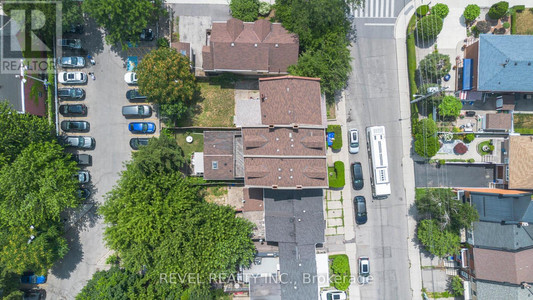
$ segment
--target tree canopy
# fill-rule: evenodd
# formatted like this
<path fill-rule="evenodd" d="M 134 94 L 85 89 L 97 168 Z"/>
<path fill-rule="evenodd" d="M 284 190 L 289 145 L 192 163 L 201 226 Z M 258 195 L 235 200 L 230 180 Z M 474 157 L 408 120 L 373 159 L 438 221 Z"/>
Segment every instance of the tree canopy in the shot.
<path fill-rule="evenodd" d="M 175 170 L 179 170 L 184 166 L 185 162 L 184 153 L 173 138 L 166 134 L 161 134 L 160 138 L 154 138 L 150 139 L 148 145 L 144 146 L 142 151 L 137 151 L 132 153 L 133 158 L 132 163 L 133 167 L 139 169 L 143 174 L 148 175 L 156 173 L 169 173 Z"/>
<path fill-rule="evenodd" d="M 438 106 L 439 110 L 439 115 L 446 118 L 455 118 L 459 115 L 462 108 L 462 102 L 457 98 L 455 96 L 449 95 L 450 96 L 445 96 L 442 101 Z"/>
<path fill-rule="evenodd" d="M 492 5 L 489 10 L 488 15 L 491 19 L 495 19 L 495 20 L 503 17 L 507 12 L 509 8 L 509 3 L 505 1 L 501 1 Z"/>
<path fill-rule="evenodd" d="M 149 101 L 154 102 L 161 105 L 163 116 L 176 120 L 182 118 L 195 103 L 199 91 L 194 74 L 190 70 L 190 63 L 189 59 L 172 48 L 164 47 L 160 47 L 144 56 L 137 68 L 139 90 L 141 94 L 147 95 Z"/>
<path fill-rule="evenodd" d="M 415 152 L 421 156 L 429 158 L 434 156 L 438 151 L 440 148 L 440 144 L 438 138 L 434 136 L 425 136 L 422 134 L 417 134 L 415 137 Z"/>
<path fill-rule="evenodd" d="M 260 4 L 259 0 L 231 0 L 230 4 L 229 4 L 232 16 L 232 17 L 236 18 L 245 22 L 251 22 L 255 21 L 258 17 L 259 10 Z"/>
<path fill-rule="evenodd" d="M 142 30 L 146 28 L 160 16 L 166 13 L 163 7 L 163 0 L 92 0 L 88 1 L 83 1 L 83 10 L 93 17 L 98 25 L 104 28 L 106 32 L 105 39 L 107 43 L 112 45 L 118 43 L 125 49 L 128 47 L 127 42 L 135 44 L 139 42 Z"/>
<path fill-rule="evenodd" d="M 429 80 L 435 81 L 440 78 L 446 75 L 451 70 L 451 65 L 449 55 L 442 54 L 437 52 L 432 52 L 424 57 L 419 63 L 419 67 L 421 76 Z"/>
<path fill-rule="evenodd" d="M 435 15 L 429 15 L 422 18 L 418 23 L 416 29 L 416 37 L 425 41 L 430 41 L 435 39 L 442 29 L 443 25 L 443 20 L 439 16 Z"/>
<path fill-rule="evenodd" d="M 448 15 L 449 11 L 449 9 L 447 5 L 442 3 L 436 3 L 431 9 L 431 13 L 436 15 L 443 19 Z"/>
<path fill-rule="evenodd" d="M 435 220 L 422 220 L 418 226 L 417 236 L 418 238 L 428 251 L 434 255 L 441 257 L 457 253 L 460 247 L 460 239 L 459 235 L 450 232 L 446 230 L 441 230 Z"/>
<path fill-rule="evenodd" d="M 463 13 L 464 18 L 468 21 L 472 21 L 476 19 L 480 14 L 481 13 L 480 8 L 478 5 L 474 4 L 469 4 L 471 5 L 467 5 Z"/>

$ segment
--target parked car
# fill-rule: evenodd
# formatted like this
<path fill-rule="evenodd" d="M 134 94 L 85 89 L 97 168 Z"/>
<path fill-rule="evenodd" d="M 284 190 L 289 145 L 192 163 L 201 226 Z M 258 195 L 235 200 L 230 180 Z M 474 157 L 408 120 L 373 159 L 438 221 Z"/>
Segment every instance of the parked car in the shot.
<path fill-rule="evenodd" d="M 126 94 L 126 98 L 131 101 L 145 101 L 147 98 L 147 96 L 143 95 L 140 94 L 138 90 L 139 89 L 130 89 L 132 90 L 128 90 Z"/>
<path fill-rule="evenodd" d="M 62 105 L 59 107 L 59 111 L 61 115 L 68 116 L 83 116 L 87 114 L 87 108 L 85 105 L 81 104 L 72 104 L 70 105 Z"/>
<path fill-rule="evenodd" d="M 466 111 L 465 115 L 468 117 L 474 117 L 476 114 L 476 112 L 474 111 Z"/>
<path fill-rule="evenodd" d="M 64 68 L 83 68 L 85 65 L 85 58 L 78 56 L 71 56 L 67 57 L 61 57 L 58 59 L 59 63 L 60 66 Z"/>
<path fill-rule="evenodd" d="M 73 154 L 72 156 L 73 160 L 77 162 L 78 165 L 83 166 L 92 165 L 92 156 L 88 154 Z"/>
<path fill-rule="evenodd" d="M 152 122 L 131 122 L 133 123 L 129 123 L 128 127 L 130 132 L 132 133 L 143 134 L 150 134 L 155 132 L 156 128 L 155 124 Z"/>
<path fill-rule="evenodd" d="M 91 149 L 94 147 L 95 143 L 94 138 L 86 136 L 66 136 L 63 141 L 65 145 L 65 146 L 86 149 Z"/>
<path fill-rule="evenodd" d="M 352 178 L 353 188 L 356 190 L 361 190 L 364 186 L 363 176 L 361 163 L 357 162 L 356 162 L 351 165 L 352 172 Z"/>
<path fill-rule="evenodd" d="M 358 263 L 359 261 L 359 275 L 363 277 L 368 277 L 370 274 L 369 258 L 364 256 L 360 257 L 359 257 Z"/>
<path fill-rule="evenodd" d="M 349 152 L 353 154 L 357 154 L 359 151 L 359 137 L 358 130 L 356 129 L 351 129 L 349 132 Z"/>
<path fill-rule="evenodd" d="M 140 40 L 143 41 L 152 41 L 154 38 L 153 30 L 151 29 L 143 29 L 140 35 Z"/>
<path fill-rule="evenodd" d="M 57 43 L 63 47 L 70 49 L 81 49 L 81 40 L 79 39 L 60 39 Z"/>
<path fill-rule="evenodd" d="M 137 85 L 138 78 L 136 73 L 134 72 L 128 72 L 124 75 L 124 79 L 127 84 L 132 85 Z"/>
<path fill-rule="evenodd" d="M 76 121 L 66 120 L 61 122 L 61 129 L 66 132 L 87 132 L 90 130 L 90 126 L 89 122 L 85 121 Z"/>
<path fill-rule="evenodd" d="M 143 118 L 146 117 L 150 117 L 152 113 L 152 108 L 148 105 L 132 105 L 128 106 L 123 106 L 122 108 L 122 112 L 123 116 L 127 118 L 132 117 L 139 117 Z"/>
<path fill-rule="evenodd" d="M 78 179 L 79 183 L 84 184 L 84 183 L 88 183 L 90 180 L 90 175 L 88 171 L 82 170 L 80 171 L 78 171 L 74 176 Z"/>
<path fill-rule="evenodd" d="M 66 31 L 65 31 L 66 33 L 81 34 L 84 32 L 84 28 L 83 24 L 77 23 L 79 24 L 74 24 L 70 25 Z"/>
<path fill-rule="evenodd" d="M 90 190 L 89 190 L 85 188 L 82 188 L 77 190 L 78 196 L 80 198 L 85 199 L 89 198 L 91 194 Z"/>
<path fill-rule="evenodd" d="M 81 88 L 59 88 L 57 94 L 58 92 L 58 98 L 61 100 L 83 100 L 85 97 L 85 91 Z"/>
<path fill-rule="evenodd" d="M 356 196 L 354 199 L 354 206 L 356 218 L 356 224 L 361 225 L 366 223 L 367 221 L 367 216 L 366 199 L 362 196 Z"/>
<path fill-rule="evenodd" d="M 28 290 L 24 291 L 23 300 L 42 300 L 46 299 L 46 291 L 42 289 L 30 289 L 32 290 Z"/>
<path fill-rule="evenodd" d="M 321 294 L 321 300 L 346 300 L 347 298 L 346 293 L 343 291 L 336 290 L 332 290 L 330 291 L 323 291 Z"/>
<path fill-rule="evenodd" d="M 149 139 L 150 138 L 134 138 L 130 139 L 130 147 L 134 150 L 138 150 L 140 146 L 143 146 L 148 145 Z"/>
<path fill-rule="evenodd" d="M 46 276 L 35 275 L 34 273 L 30 272 L 23 274 L 20 279 L 20 282 L 26 284 L 42 284 L 46 282 Z"/>
<path fill-rule="evenodd" d="M 87 76 L 85 73 L 81 72 L 60 72 L 58 75 L 58 80 L 60 83 L 67 84 L 83 84 L 87 82 Z"/>

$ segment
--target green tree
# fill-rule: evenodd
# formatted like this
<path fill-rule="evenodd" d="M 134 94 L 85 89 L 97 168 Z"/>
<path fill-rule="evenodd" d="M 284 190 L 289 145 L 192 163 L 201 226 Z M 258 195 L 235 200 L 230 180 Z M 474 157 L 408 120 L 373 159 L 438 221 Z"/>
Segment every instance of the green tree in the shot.
<path fill-rule="evenodd" d="M 421 5 L 416 9 L 416 13 L 419 17 L 423 17 L 427 15 L 429 11 L 429 5 Z"/>
<path fill-rule="evenodd" d="M 128 40 L 134 44 L 139 43 L 141 30 L 145 28 L 150 24 L 158 20 L 158 17 L 163 15 L 167 12 L 163 7 L 163 0 L 91 0 L 89 1 L 83 1 L 83 10 L 93 17 L 98 25 L 104 28 L 106 32 L 105 38 L 107 43 L 111 45 L 118 43 L 121 45 L 123 50 L 127 49 Z"/>
<path fill-rule="evenodd" d="M 417 122 L 416 127 L 412 129 L 414 129 L 414 134 L 416 135 L 420 134 L 423 136 L 428 137 L 432 137 L 436 135 L 437 131 L 437 127 L 435 121 L 433 121 L 433 119 L 426 118 L 421 120 Z"/>
<path fill-rule="evenodd" d="M 260 4 L 259 0 L 231 0 L 230 4 L 229 4 L 232 16 L 237 19 L 241 20 L 245 22 L 251 22 L 255 21 L 258 17 L 258 15 Z"/>
<path fill-rule="evenodd" d="M 491 19 L 499 19 L 506 15 L 509 8 L 509 3 L 505 1 L 501 1 L 492 5 L 489 10 L 488 15 Z"/>
<path fill-rule="evenodd" d="M 271 4 L 267 2 L 260 2 L 259 11 L 258 9 L 259 14 L 263 16 L 267 16 L 270 13 L 271 9 Z"/>
<path fill-rule="evenodd" d="M 439 226 L 435 220 L 422 220 L 419 224 L 417 232 L 417 237 L 429 252 L 439 257 L 443 257 L 447 255 L 455 254 L 460 247 L 460 238 L 458 234 L 453 233 L 446 230 L 442 230 Z"/>
<path fill-rule="evenodd" d="M 173 138 L 166 134 L 162 134 L 159 138 L 151 138 L 148 144 L 132 154 L 133 159 L 131 165 L 140 170 L 143 174 L 148 175 L 156 173 L 171 173 L 180 170 L 185 164 L 184 153 Z"/>
<path fill-rule="evenodd" d="M 335 91 L 345 88 L 345 84 L 351 71 L 351 59 L 350 52 L 346 44 L 334 40 L 335 36 L 324 37 L 322 46 L 314 50 L 308 50 L 301 55 L 296 65 L 289 66 L 288 72 L 292 75 L 321 78 L 321 87 L 323 92 L 328 96 L 328 100 L 332 101 Z"/>
<path fill-rule="evenodd" d="M 183 117 L 194 103 L 197 97 L 198 89 L 194 74 L 190 71 L 190 62 L 187 57 L 179 53 L 173 48 L 162 47 L 149 52 L 140 62 L 137 69 L 139 89 L 140 93 L 146 95 L 150 101 L 161 105 L 170 104 L 174 105 L 170 111 L 174 114 L 171 116 L 177 120 Z"/>
<path fill-rule="evenodd" d="M 438 106 L 439 110 L 439 115 L 446 118 L 455 118 L 459 115 L 462 108 L 462 104 L 461 101 L 457 98 L 453 96 L 445 96 L 442 101 L 440 105 Z"/>
<path fill-rule="evenodd" d="M 49 124 L 47 119 L 28 114 L 21 114 L 15 111 L 8 102 L 1 101 L 0 106 L 0 167 L 4 164 L 12 162 L 29 144 L 55 140 L 54 136 L 53 127 Z"/>
<path fill-rule="evenodd" d="M 428 77 L 435 80 L 444 76 L 450 71 L 451 65 L 449 55 L 441 54 L 437 52 L 433 52 L 424 57 L 419 63 L 419 67 L 421 76 Z"/>
<path fill-rule="evenodd" d="M 436 137 L 432 136 L 428 137 L 423 136 L 423 134 L 418 134 L 417 136 L 416 134 L 415 145 L 415 152 L 421 156 L 429 158 L 434 156 L 438 151 L 440 149 L 440 145 L 439 141 Z"/>
<path fill-rule="evenodd" d="M 463 15 L 467 21 L 472 21 L 476 19 L 480 14 L 481 13 L 480 8 L 478 5 L 474 4 L 469 4 L 471 5 L 466 6 L 465 11 L 464 9 Z"/>
<path fill-rule="evenodd" d="M 416 37 L 424 41 L 429 41 L 434 40 L 441 31 L 443 26 L 443 20 L 439 17 L 435 15 L 429 15 L 422 18 L 418 23 L 416 29 Z"/>
<path fill-rule="evenodd" d="M 197 188 L 188 185 L 182 174 L 177 172 L 146 175 L 132 165 L 128 164 L 117 185 L 109 194 L 107 200 L 100 210 L 106 223 L 110 225 L 105 231 L 105 239 L 109 247 L 117 252 L 125 268 L 131 271 L 140 270 L 143 266 L 155 273 L 198 274 L 199 278 L 205 281 L 210 273 L 233 273 L 237 265 L 248 265 L 254 255 L 254 246 L 250 238 L 253 225 L 246 220 L 235 217 L 234 210 L 229 207 L 207 203 L 200 199 Z"/>
<path fill-rule="evenodd" d="M 486 21 L 478 21 L 475 26 L 474 26 L 479 33 L 488 33 L 491 29 L 492 27 L 490 23 Z"/>
<path fill-rule="evenodd" d="M 0 266 L 0 290 L 3 294 L 5 299 L 8 297 L 13 297 L 18 296 L 14 299 L 22 299 L 22 295 L 20 294 L 18 289 L 20 285 L 20 274 L 15 273 L 7 270 L 2 266 Z"/>
<path fill-rule="evenodd" d="M 431 8 L 431 13 L 436 15 L 443 19 L 448 15 L 449 11 L 449 9 L 447 5 L 442 3 L 438 3 Z"/>
<path fill-rule="evenodd" d="M 459 276 L 457 276 L 457 275 L 453 277 L 451 283 L 451 288 L 454 296 L 462 296 L 464 293 L 464 288 L 462 280 Z"/>

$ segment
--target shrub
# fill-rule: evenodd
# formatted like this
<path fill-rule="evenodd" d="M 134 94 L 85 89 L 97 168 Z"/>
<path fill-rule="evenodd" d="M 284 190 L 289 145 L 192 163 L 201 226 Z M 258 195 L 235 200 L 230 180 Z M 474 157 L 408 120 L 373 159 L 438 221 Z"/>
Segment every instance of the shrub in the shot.
<path fill-rule="evenodd" d="M 491 30 L 492 26 L 486 21 L 480 21 L 476 23 L 475 28 L 481 33 L 487 33 Z"/>
<path fill-rule="evenodd" d="M 465 143 L 469 143 L 473 141 L 475 139 L 475 135 L 472 133 L 468 133 L 470 134 L 466 134 L 465 138 L 464 136 L 464 141 Z"/>
<path fill-rule="evenodd" d="M 341 149 L 342 145 L 342 133 L 340 125 L 328 125 L 327 130 L 327 132 L 332 132 L 335 134 L 334 137 L 333 144 L 332 142 L 331 148 L 335 150 Z"/>
<path fill-rule="evenodd" d="M 331 269 L 335 275 L 332 278 L 334 285 L 337 289 L 342 291 L 347 290 L 350 284 L 350 276 L 351 274 L 349 264 L 349 260 L 347 255 L 333 255 L 329 257 L 334 259 L 333 260 L 331 265 Z"/>
<path fill-rule="evenodd" d="M 438 163 L 441 165 L 445 165 L 446 164 L 446 160 L 445 159 L 442 159 L 438 160 Z"/>
<path fill-rule="evenodd" d="M 464 293 L 464 287 L 462 281 L 462 279 L 458 276 L 457 275 L 453 277 L 451 283 L 451 288 L 454 296 L 462 296 Z"/>
<path fill-rule="evenodd" d="M 433 119 L 428 118 L 418 121 L 416 124 L 413 128 L 413 133 L 415 136 L 419 134 L 428 137 L 434 136 L 437 132 L 437 128 L 436 124 L 433 120 Z"/>
<path fill-rule="evenodd" d="M 510 28 L 510 23 L 506 22 L 504 22 L 502 26 L 504 26 L 502 27 L 506 29 Z"/>
<path fill-rule="evenodd" d="M 429 158 L 434 156 L 438 151 L 440 148 L 440 144 L 439 140 L 435 137 L 433 136 L 429 137 L 425 137 L 421 134 L 417 134 L 419 135 L 416 135 L 415 146 L 415 152 L 420 155 L 420 156 Z"/>
<path fill-rule="evenodd" d="M 344 163 L 341 161 L 337 161 L 334 163 L 334 167 L 328 167 L 329 187 L 332 188 L 341 188 L 345 186 L 345 174 Z"/>
<path fill-rule="evenodd" d="M 454 118 L 456 118 L 460 113 L 461 108 L 462 110 L 462 103 L 459 99 L 454 96 L 449 95 L 451 96 L 445 96 L 442 101 L 438 106 L 439 110 L 439 115 L 443 117 Z"/>
<path fill-rule="evenodd" d="M 454 153 L 460 155 L 464 154 L 468 151 L 468 147 L 463 143 L 459 142 L 454 148 Z"/>
<path fill-rule="evenodd" d="M 476 162 L 475 161 L 475 159 L 471 158 L 467 160 L 467 162 L 472 163 Z"/>
<path fill-rule="evenodd" d="M 488 15 L 491 19 L 499 19 L 503 17 L 507 12 L 509 8 L 509 3 L 505 1 L 500 1 L 491 6 L 489 10 Z"/>
<path fill-rule="evenodd" d="M 230 4 L 230 8 L 232 17 L 236 18 L 245 22 L 252 22 L 256 20 L 258 16 L 259 6 L 260 8 L 259 0 L 231 0 Z"/>
<path fill-rule="evenodd" d="M 432 14 L 436 15 L 443 19 L 448 15 L 449 11 L 449 9 L 447 5 L 442 3 L 437 3 L 436 5 L 431 8 L 431 10 Z"/>
<path fill-rule="evenodd" d="M 423 17 L 427 15 L 430 9 L 429 10 L 429 5 L 422 5 L 416 9 L 416 14 L 421 17 Z"/>
<path fill-rule="evenodd" d="M 443 24 L 443 20 L 439 17 L 435 15 L 428 15 L 430 16 L 423 17 L 418 24 L 416 30 L 417 37 L 419 37 L 425 41 L 429 41 L 435 39 L 442 29 Z"/>
<path fill-rule="evenodd" d="M 269 14 L 271 10 L 271 5 L 267 2 L 260 2 L 259 11 L 258 9 L 259 15 L 265 16 Z"/>
<path fill-rule="evenodd" d="M 478 5 L 474 4 L 469 4 L 471 5 L 466 6 L 465 11 L 464 9 L 463 16 L 464 16 L 466 20 L 471 21 L 475 20 L 480 14 L 481 13 L 480 8 Z"/>
<path fill-rule="evenodd" d="M 524 11 L 525 9 L 525 5 L 516 5 L 514 6 L 513 7 L 513 11 L 520 12 Z"/>
<path fill-rule="evenodd" d="M 502 27 L 503 28 L 498 28 L 493 31 L 494 34 L 504 34 L 506 33 L 506 29 Z"/>
<path fill-rule="evenodd" d="M 450 71 L 451 67 L 450 59 L 448 55 L 447 55 L 434 52 L 429 54 L 425 57 L 419 63 L 419 68 L 422 76 L 427 76 L 431 78 L 440 78 L 446 75 Z M 427 93 L 427 90 L 422 92 Z"/>
<path fill-rule="evenodd" d="M 158 48 L 162 47 L 166 47 L 168 48 L 170 44 L 168 39 L 164 37 L 162 37 L 157 39 L 157 46 Z"/>

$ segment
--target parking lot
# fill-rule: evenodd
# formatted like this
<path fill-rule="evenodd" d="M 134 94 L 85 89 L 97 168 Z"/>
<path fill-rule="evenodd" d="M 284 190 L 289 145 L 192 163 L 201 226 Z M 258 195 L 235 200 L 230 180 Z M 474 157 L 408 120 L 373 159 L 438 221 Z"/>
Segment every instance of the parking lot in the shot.
<path fill-rule="evenodd" d="M 82 117 L 65 117 L 59 114 L 59 122 L 66 120 L 83 120 L 90 123 L 90 130 L 85 133 L 68 133 L 69 136 L 74 135 L 92 136 L 96 142 L 94 148 L 89 150 L 69 149 L 72 153 L 84 153 L 92 155 L 92 165 L 85 168 L 91 174 L 91 181 L 85 185 L 91 192 L 91 196 L 77 213 L 64 217 L 68 219 L 67 236 L 71 251 L 50 271 L 47 283 L 42 287 L 46 289 L 48 299 L 73 299 L 97 270 L 106 269 L 105 260 L 112 253 L 104 246 L 103 237 L 104 224 L 102 219 L 97 216 L 96 207 L 104 201 L 104 197 L 116 183 L 123 168 L 123 163 L 131 158 L 130 139 L 134 137 L 150 137 L 157 136 L 160 130 L 160 124 L 154 111 L 148 119 L 127 119 L 122 116 L 122 106 L 144 103 L 130 103 L 126 97 L 127 90 L 137 87 L 127 85 L 123 78 L 126 72 L 125 61 L 128 55 L 135 55 L 104 44 L 103 34 L 90 25 L 82 35 L 72 36 L 82 40 L 82 50 L 64 50 L 63 56 L 81 56 L 87 58 L 87 54 L 94 57 L 96 64 L 92 66 L 88 60 L 85 67 L 80 69 L 68 69 L 67 71 L 81 71 L 85 73 L 94 72 L 95 81 L 89 76 L 87 84 L 67 85 L 58 84 L 58 88 L 67 87 L 82 87 L 86 94 L 85 99 L 77 101 L 60 101 L 60 104 L 83 104 L 87 106 L 87 115 Z M 129 133 L 128 123 L 133 121 L 144 121 L 156 123 L 156 134 L 146 135 Z M 152 42 L 142 42 L 144 48 L 151 46 Z M 58 73 L 66 70 L 58 67 Z M 60 134 L 67 134 L 61 131 Z"/>

